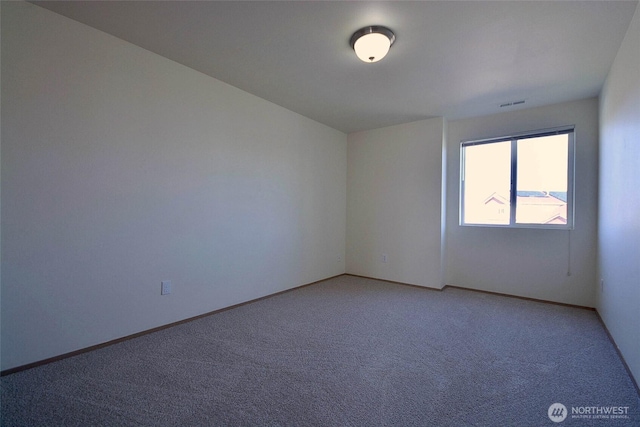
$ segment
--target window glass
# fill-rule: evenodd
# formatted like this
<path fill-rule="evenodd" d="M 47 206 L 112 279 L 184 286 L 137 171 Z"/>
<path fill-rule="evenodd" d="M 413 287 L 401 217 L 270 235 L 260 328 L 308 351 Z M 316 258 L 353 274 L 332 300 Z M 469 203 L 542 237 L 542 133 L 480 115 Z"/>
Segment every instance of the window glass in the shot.
<path fill-rule="evenodd" d="M 464 197 L 465 209 L 465 222 L 472 224 L 509 224 L 510 218 L 510 185 L 511 163 L 511 141 L 477 145 L 466 148 L 464 165 L 465 187 Z"/>
<path fill-rule="evenodd" d="M 573 126 L 559 129 L 532 132 L 512 137 L 503 137 L 486 140 L 465 142 L 461 143 L 461 170 L 460 225 L 469 225 L 548 228 L 573 228 L 573 165 L 574 135 Z"/>
<path fill-rule="evenodd" d="M 568 134 L 517 140 L 517 190 L 516 223 L 525 224 L 567 224 L 568 163 Z"/>

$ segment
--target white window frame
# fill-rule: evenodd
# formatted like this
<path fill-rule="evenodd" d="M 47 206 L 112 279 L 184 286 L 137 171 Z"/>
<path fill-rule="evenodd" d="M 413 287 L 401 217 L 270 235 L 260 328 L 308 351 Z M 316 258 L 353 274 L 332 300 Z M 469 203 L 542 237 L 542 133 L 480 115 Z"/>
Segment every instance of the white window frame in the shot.
<path fill-rule="evenodd" d="M 460 174 L 459 225 L 467 227 L 519 228 L 570 230 L 574 229 L 574 218 L 575 204 L 574 187 L 575 165 L 575 125 L 518 133 L 499 137 L 476 140 L 462 141 L 460 145 Z M 568 153 L 567 206 L 567 224 L 538 224 L 516 223 L 517 187 L 517 140 L 555 135 L 568 134 Z M 465 223 L 464 218 L 465 158 L 465 147 L 486 144 L 497 143 L 511 141 L 510 220 L 510 224 L 489 224 Z"/>

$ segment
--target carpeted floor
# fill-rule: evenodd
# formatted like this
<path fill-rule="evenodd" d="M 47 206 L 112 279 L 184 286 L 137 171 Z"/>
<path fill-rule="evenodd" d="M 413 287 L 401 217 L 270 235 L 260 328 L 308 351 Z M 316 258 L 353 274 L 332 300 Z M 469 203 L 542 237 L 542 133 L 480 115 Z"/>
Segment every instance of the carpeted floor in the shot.
<path fill-rule="evenodd" d="M 640 398 L 594 311 L 448 288 L 441 292 L 347 276 L 342 276 L 55 363 L 2 377 L 2 424 L 6 426 L 23 425 L 244 426 L 640 426 Z M 571 409 L 591 407 L 626 407 L 626 418 L 572 418 Z M 553 423 L 547 414 L 551 403 L 562 403 L 570 414 L 562 423 Z"/>

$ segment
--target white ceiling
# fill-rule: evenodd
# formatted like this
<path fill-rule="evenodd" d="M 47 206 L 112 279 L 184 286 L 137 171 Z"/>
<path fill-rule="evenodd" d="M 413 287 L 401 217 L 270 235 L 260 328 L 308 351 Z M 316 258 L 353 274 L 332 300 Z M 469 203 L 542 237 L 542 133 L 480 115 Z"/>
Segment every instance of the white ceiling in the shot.
<path fill-rule="evenodd" d="M 497 106 L 508 101 L 526 100 L 525 104 L 510 108 L 525 108 L 596 96 L 600 90 L 637 5 L 637 1 L 470 1 L 403 1 L 381 2 L 353 1 L 121 1 L 46 1 L 34 3 L 106 32 L 344 132 L 376 128 L 437 116 L 456 118 L 484 115 L 507 110 Z M 384 25 L 395 31 L 397 40 L 386 58 L 376 64 L 366 64 L 358 60 L 348 43 L 353 32 L 367 25 Z"/>

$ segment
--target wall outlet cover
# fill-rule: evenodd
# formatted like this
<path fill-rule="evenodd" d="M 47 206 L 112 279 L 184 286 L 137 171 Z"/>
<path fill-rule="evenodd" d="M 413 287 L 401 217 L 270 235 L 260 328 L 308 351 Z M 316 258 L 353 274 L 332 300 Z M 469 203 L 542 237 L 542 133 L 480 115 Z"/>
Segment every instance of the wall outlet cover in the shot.
<path fill-rule="evenodd" d="M 161 295 L 166 295 L 171 294 L 171 281 L 162 281 L 161 284 Z"/>

